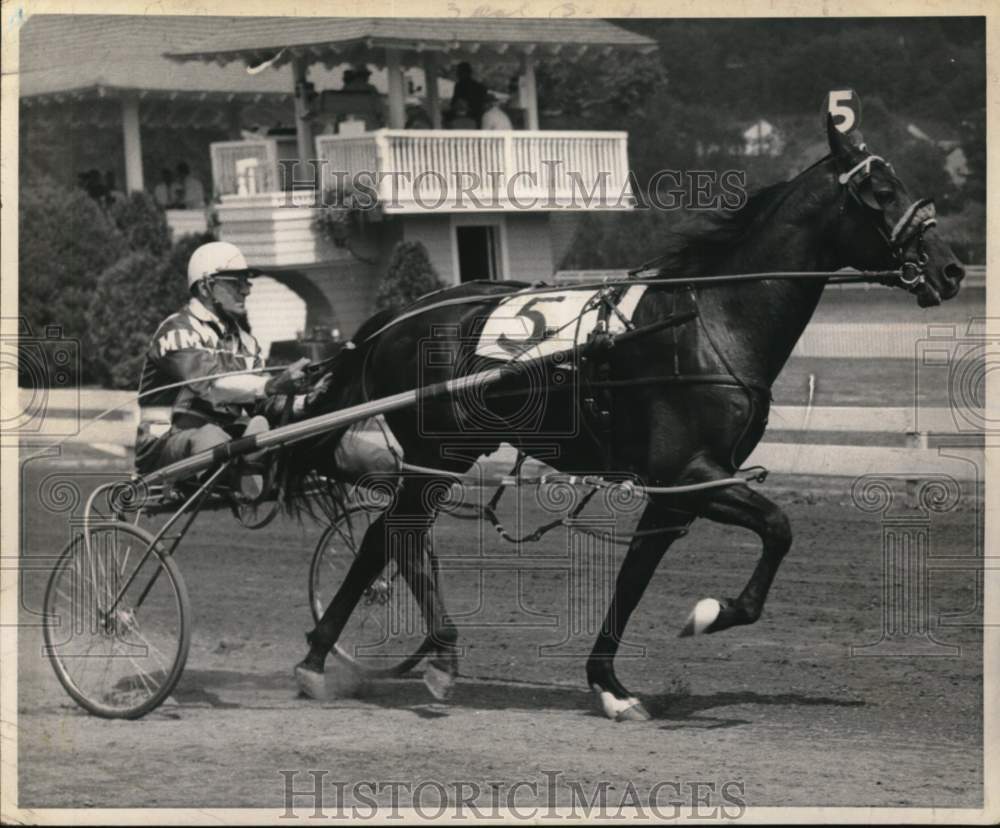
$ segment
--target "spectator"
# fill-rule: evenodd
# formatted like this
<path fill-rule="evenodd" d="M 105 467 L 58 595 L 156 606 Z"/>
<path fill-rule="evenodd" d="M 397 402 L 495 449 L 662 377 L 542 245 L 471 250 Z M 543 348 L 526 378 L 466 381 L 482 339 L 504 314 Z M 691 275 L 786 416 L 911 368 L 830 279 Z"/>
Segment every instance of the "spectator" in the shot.
<path fill-rule="evenodd" d="M 407 119 L 405 124 L 405 128 L 410 129 L 433 129 L 432 121 L 428 113 L 422 106 L 417 105 L 407 108 Z"/>
<path fill-rule="evenodd" d="M 78 180 L 79 184 L 87 193 L 93 199 L 103 204 L 105 193 L 105 188 L 98 169 L 92 169 L 78 175 Z"/>
<path fill-rule="evenodd" d="M 505 112 L 500 108 L 498 99 L 490 93 L 487 97 L 486 109 L 482 117 L 481 125 L 481 129 L 486 130 L 513 130 L 513 125 L 511 120 Z"/>
<path fill-rule="evenodd" d="M 453 99 L 452 106 L 452 116 L 448 126 L 449 129 L 477 129 L 476 121 L 469 114 L 469 109 L 468 105 L 464 99 Z"/>
<path fill-rule="evenodd" d="M 353 70 L 346 70 L 344 74 L 344 91 L 355 92 L 359 92 L 371 94 L 378 94 L 377 88 L 368 81 L 371 74 L 366 65 L 362 64 L 356 64 Z"/>
<path fill-rule="evenodd" d="M 115 173 L 109 169 L 105 174 L 104 181 L 104 186 L 105 190 L 104 197 L 104 202 L 107 207 L 111 207 L 114 204 L 124 200 L 124 195 L 117 187 Z"/>
<path fill-rule="evenodd" d="M 153 196 L 156 203 L 164 210 L 173 208 L 174 202 L 174 196 L 173 175 L 170 169 L 165 168 L 161 170 L 161 181 L 154 187 Z"/>
<path fill-rule="evenodd" d="M 456 104 L 458 100 L 464 100 L 467 107 L 467 113 L 478 125 L 484 110 L 488 93 L 486 86 L 473 78 L 470 64 L 462 61 L 456 68 L 457 78 L 452 97 L 451 106 L 453 117 Z"/>
<path fill-rule="evenodd" d="M 200 180 L 192 174 L 186 162 L 180 162 L 177 167 L 178 179 L 176 192 L 178 197 L 179 206 L 185 209 L 202 209 L 205 205 L 204 189 Z"/>

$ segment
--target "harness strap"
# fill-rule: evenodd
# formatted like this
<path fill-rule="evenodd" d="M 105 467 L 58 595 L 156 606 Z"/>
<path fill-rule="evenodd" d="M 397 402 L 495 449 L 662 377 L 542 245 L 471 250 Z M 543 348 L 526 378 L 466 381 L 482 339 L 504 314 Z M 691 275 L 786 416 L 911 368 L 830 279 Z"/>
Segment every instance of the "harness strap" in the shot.
<path fill-rule="evenodd" d="M 921 232 L 937 224 L 932 199 L 922 199 L 912 203 L 892 229 L 889 240 L 894 247 L 898 247 L 909 239 L 914 232 Z"/>
<path fill-rule="evenodd" d="M 881 156 L 873 155 L 868 156 L 853 167 L 848 171 L 840 175 L 838 180 L 841 185 L 847 185 L 859 171 L 864 170 L 865 175 L 870 175 L 870 169 L 872 162 L 879 161 L 889 166 L 887 162 Z"/>

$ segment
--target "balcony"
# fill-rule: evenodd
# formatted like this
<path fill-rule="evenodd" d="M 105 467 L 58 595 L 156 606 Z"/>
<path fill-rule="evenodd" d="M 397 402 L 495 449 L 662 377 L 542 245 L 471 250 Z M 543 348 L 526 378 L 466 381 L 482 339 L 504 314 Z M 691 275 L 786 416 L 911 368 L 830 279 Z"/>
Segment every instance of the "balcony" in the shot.
<path fill-rule="evenodd" d="M 363 196 L 377 195 L 377 202 L 384 213 L 581 209 L 630 209 L 634 204 L 628 181 L 627 132 L 383 130 L 358 136 L 323 135 L 315 138 L 323 193 L 341 192 L 343 182 Z"/>
<path fill-rule="evenodd" d="M 626 132 L 429 130 L 382 129 L 358 135 L 319 135 L 315 140 L 319 185 L 327 204 L 339 203 L 336 199 L 351 195 L 356 206 L 371 207 L 373 201 L 386 214 L 474 211 L 517 211 L 630 209 L 635 203 L 628 182 L 627 139 Z M 258 198 L 261 194 L 282 192 L 291 186 L 290 175 L 285 175 L 280 163 L 294 161 L 291 147 L 266 138 L 254 141 L 227 142 L 211 145 L 215 191 L 231 204 L 231 197 Z M 299 186 L 306 171 L 299 164 L 295 171 Z"/>

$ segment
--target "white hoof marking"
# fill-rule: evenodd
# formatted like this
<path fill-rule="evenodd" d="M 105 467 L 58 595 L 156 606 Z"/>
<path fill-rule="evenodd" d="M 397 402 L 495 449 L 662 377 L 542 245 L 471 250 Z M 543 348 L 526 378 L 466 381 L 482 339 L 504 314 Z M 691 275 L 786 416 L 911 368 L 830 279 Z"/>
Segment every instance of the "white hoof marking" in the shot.
<path fill-rule="evenodd" d="M 330 695 L 340 698 L 351 698 L 360 696 L 365 688 L 365 678 L 351 662 L 339 657 L 331 660 L 327 668 L 327 678 L 326 685 Z"/>
<path fill-rule="evenodd" d="M 326 699 L 326 689 L 325 674 L 316 672 L 298 665 L 295 669 L 295 677 L 300 693 L 310 698 L 321 701 Z"/>
<path fill-rule="evenodd" d="M 592 689 L 599 699 L 604 714 L 609 718 L 621 721 L 625 713 L 636 706 L 641 707 L 641 703 L 634 697 L 629 697 L 626 699 L 619 699 L 608 691 L 600 689 L 597 685 L 592 685 Z"/>
<path fill-rule="evenodd" d="M 684 637 L 701 634 L 718 618 L 722 608 L 720 602 L 713 598 L 705 598 L 698 601 L 686 620 L 685 624 L 679 636 Z"/>
<path fill-rule="evenodd" d="M 451 692 L 454 681 L 453 675 L 446 671 L 430 663 L 425 669 L 423 679 L 425 684 L 436 700 L 443 701 L 447 700 Z"/>

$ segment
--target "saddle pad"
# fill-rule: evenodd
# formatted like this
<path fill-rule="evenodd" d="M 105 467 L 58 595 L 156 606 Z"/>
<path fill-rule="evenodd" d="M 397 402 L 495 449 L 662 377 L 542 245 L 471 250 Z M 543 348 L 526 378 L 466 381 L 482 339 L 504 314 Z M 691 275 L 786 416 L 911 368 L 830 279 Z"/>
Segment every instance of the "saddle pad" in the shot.
<path fill-rule="evenodd" d="M 482 330 L 476 348 L 476 355 L 507 362 L 520 358 L 533 359 L 565 351 L 574 346 L 583 344 L 598 322 L 599 310 L 596 305 L 583 312 L 601 291 L 597 290 L 554 290 L 524 294 L 515 294 L 502 300 L 489 316 Z M 616 306 L 621 315 L 630 320 L 647 286 L 635 285 L 627 288 Z M 612 313 L 608 321 L 610 333 L 624 332 L 625 326 L 618 314 Z"/>

